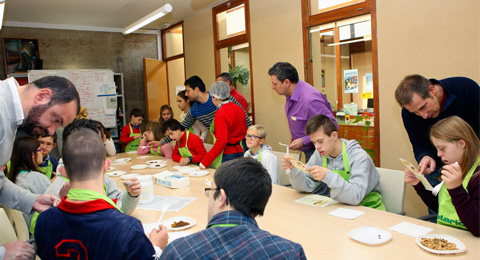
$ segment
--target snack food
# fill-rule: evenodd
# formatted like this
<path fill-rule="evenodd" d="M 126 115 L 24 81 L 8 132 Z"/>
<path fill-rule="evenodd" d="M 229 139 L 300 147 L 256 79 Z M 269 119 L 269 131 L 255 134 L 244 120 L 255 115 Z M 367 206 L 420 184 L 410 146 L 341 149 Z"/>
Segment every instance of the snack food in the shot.
<path fill-rule="evenodd" d="M 301 171 L 306 172 L 307 172 L 306 169 L 307 168 L 305 164 L 302 162 L 294 158 L 295 157 L 288 156 L 290 160 L 290 161 L 293 165 L 296 168 Z"/>
<path fill-rule="evenodd" d="M 440 250 L 444 251 L 449 250 L 458 250 L 458 249 L 455 243 L 448 242 L 448 240 L 439 238 L 422 238 L 420 242 L 422 245 L 428 248 L 435 250 Z"/>
<path fill-rule="evenodd" d="M 190 225 L 190 224 L 191 223 L 187 222 L 180 220 L 181 221 L 176 222 L 178 221 L 174 221 L 171 225 L 172 228 L 177 228 Z"/>

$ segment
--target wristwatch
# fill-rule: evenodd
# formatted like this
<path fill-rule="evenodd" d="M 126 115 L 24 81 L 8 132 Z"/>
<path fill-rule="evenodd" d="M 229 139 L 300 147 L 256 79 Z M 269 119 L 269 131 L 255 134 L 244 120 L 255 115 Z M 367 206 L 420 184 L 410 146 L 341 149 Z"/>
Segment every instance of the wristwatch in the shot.
<path fill-rule="evenodd" d="M 193 157 L 191 156 L 188 157 L 190 164 L 193 160 Z"/>

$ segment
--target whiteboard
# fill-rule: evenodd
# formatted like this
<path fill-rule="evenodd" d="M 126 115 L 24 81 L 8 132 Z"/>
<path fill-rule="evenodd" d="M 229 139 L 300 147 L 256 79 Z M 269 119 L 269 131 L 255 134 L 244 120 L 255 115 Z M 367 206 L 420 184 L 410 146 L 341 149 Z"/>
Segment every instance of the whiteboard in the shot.
<path fill-rule="evenodd" d="M 89 118 L 102 122 L 103 125 L 108 128 L 116 127 L 116 90 L 113 75 L 115 74 L 110 70 L 86 70 L 31 70 L 28 74 L 28 80 L 31 82 L 48 75 L 55 75 L 64 77 L 72 81 L 80 95 L 81 106 L 87 107 L 88 114 Z M 111 107 L 115 105 L 115 109 Z"/>

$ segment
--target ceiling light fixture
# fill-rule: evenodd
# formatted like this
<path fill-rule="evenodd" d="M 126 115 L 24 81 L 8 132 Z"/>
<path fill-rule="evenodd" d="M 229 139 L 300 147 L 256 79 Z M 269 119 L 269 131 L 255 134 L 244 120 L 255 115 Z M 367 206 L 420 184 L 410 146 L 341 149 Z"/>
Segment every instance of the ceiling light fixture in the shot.
<path fill-rule="evenodd" d="M 0 29 L 2 28 L 3 20 L 5 5 L 5 0 L 0 0 Z"/>
<path fill-rule="evenodd" d="M 165 5 L 142 18 L 128 26 L 123 30 L 123 34 L 125 35 L 131 33 L 156 20 L 171 12 L 173 8 L 171 4 L 165 4 Z"/>

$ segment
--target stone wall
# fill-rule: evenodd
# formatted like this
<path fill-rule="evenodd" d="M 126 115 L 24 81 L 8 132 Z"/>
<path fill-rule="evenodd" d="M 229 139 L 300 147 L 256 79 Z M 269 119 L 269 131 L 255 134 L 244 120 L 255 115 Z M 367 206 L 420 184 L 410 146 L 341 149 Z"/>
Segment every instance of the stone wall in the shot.
<path fill-rule="evenodd" d="M 145 100 L 143 65 L 143 58 L 148 58 L 157 59 L 157 42 L 156 35 L 132 34 L 124 36 L 120 33 L 69 30 L 47 29 L 12 27 L 3 27 L 0 31 L 0 37 L 31 38 L 36 38 L 39 42 L 40 57 L 43 61 L 43 69 L 49 69 L 53 70 L 64 69 L 110 69 L 114 72 L 119 73 L 123 73 L 124 80 L 126 111 L 124 113 L 128 116 L 131 109 L 137 107 L 145 111 L 146 107 Z M 3 50 L 0 54 L 0 79 L 6 79 L 4 56 Z"/>

